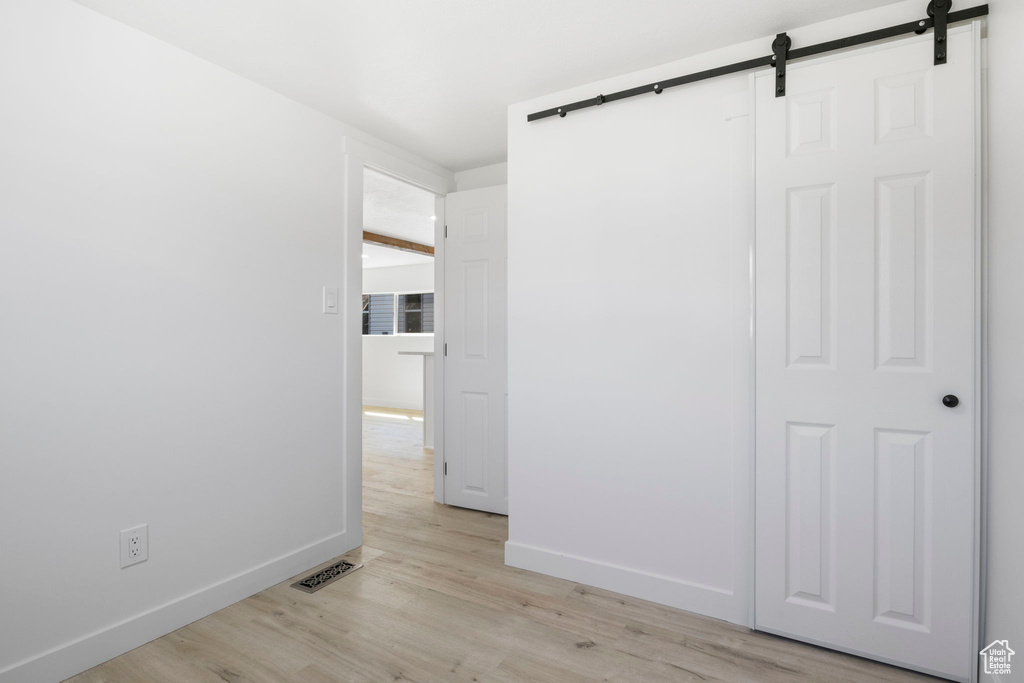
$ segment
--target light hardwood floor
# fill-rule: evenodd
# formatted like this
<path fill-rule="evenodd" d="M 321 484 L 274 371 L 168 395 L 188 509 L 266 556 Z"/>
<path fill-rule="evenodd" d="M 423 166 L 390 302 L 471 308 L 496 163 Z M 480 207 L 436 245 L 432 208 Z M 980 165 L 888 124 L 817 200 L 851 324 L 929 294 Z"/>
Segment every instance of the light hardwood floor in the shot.
<path fill-rule="evenodd" d="M 503 544 L 507 537 L 506 517 L 438 505 L 432 501 L 432 453 L 421 449 L 421 423 L 411 420 L 417 413 L 367 407 L 372 412 L 395 413 L 409 418 L 364 417 L 364 547 L 348 555 L 366 566 L 313 594 L 304 594 L 283 583 L 71 679 L 77 683 L 126 682 L 184 683 L 194 681 L 331 683 L 353 681 L 510 681 L 563 682 L 596 680 L 642 682 L 679 681 L 923 681 L 936 679 L 768 635 L 606 591 L 503 566 Z"/>

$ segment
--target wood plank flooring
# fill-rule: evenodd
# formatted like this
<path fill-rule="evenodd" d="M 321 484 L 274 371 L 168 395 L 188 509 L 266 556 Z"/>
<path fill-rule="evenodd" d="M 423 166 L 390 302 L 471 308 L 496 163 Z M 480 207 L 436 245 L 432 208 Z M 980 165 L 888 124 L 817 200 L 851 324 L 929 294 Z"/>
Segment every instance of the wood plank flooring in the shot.
<path fill-rule="evenodd" d="M 790 682 L 797 681 L 933 681 L 937 679 L 799 643 L 610 592 L 503 566 L 503 544 L 507 537 L 506 517 L 438 505 L 432 501 L 433 454 L 421 448 L 422 423 L 412 420 L 418 413 L 369 407 L 365 410 L 405 417 L 364 416 L 364 546 L 346 556 L 366 566 L 313 594 L 301 593 L 284 582 L 69 680 L 79 683 L 287 682 L 330 683 L 357 681 L 528 681 L 532 682 L 615 681 L 641 682 L 694 681 Z"/>

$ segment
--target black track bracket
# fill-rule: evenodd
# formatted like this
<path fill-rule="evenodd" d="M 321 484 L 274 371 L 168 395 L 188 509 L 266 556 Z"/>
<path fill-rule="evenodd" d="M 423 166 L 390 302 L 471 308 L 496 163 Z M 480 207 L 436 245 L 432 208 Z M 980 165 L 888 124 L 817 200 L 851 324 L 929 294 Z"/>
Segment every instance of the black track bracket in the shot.
<path fill-rule="evenodd" d="M 939 65 L 946 64 L 947 60 L 947 34 L 948 14 L 952 4 L 951 0 L 931 0 L 927 8 L 928 15 L 933 18 L 934 24 L 934 64 Z"/>
<path fill-rule="evenodd" d="M 779 33 L 772 45 L 773 53 L 772 61 L 776 74 L 776 97 L 784 97 L 786 93 L 786 81 L 787 59 L 788 53 L 792 42 L 786 33 Z"/>

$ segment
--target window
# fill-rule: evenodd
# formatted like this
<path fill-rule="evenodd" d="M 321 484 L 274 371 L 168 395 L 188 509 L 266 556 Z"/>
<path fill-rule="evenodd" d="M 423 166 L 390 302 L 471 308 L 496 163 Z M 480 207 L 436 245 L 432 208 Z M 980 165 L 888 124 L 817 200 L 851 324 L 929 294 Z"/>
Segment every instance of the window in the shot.
<path fill-rule="evenodd" d="M 397 328 L 399 333 L 430 333 L 434 332 L 433 293 L 418 293 L 416 294 L 406 294 L 398 295 L 398 306 Z"/>
<path fill-rule="evenodd" d="M 434 293 L 392 294 L 364 294 L 362 301 L 362 335 L 417 334 L 434 332 Z"/>
<path fill-rule="evenodd" d="M 394 333 L 394 294 L 364 294 L 362 298 L 362 335 L 389 335 Z"/>

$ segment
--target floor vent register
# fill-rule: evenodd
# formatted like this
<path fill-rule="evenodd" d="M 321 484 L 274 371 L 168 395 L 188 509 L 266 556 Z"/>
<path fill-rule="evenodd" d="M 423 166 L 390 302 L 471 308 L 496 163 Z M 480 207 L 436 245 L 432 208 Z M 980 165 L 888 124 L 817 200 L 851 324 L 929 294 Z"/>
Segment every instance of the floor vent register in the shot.
<path fill-rule="evenodd" d="M 364 566 L 360 564 L 355 564 L 345 561 L 340 561 L 323 569 L 318 571 L 307 577 L 295 583 L 291 584 L 291 587 L 309 593 L 313 593 L 327 585 L 356 570 Z"/>

